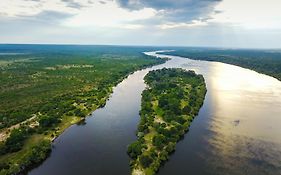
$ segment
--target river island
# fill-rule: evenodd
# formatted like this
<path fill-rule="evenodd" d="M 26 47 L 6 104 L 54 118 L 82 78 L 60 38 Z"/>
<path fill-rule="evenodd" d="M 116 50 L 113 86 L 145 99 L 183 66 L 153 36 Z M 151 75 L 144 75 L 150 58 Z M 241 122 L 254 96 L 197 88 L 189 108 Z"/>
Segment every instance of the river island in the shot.
<path fill-rule="evenodd" d="M 198 75 L 193 71 L 188 71 L 178 68 L 163 68 L 165 69 L 151 71 L 144 77 L 145 83 L 149 86 L 142 92 L 142 99 L 140 115 L 140 120 L 137 132 L 137 140 L 128 146 L 127 152 L 131 159 L 130 164 L 132 170 L 132 174 L 146 174 L 148 175 L 155 174 L 163 163 L 168 160 L 170 154 L 174 152 L 176 144 L 184 135 L 189 129 L 190 125 L 194 118 L 198 113 L 203 103 L 207 91 L 205 81 L 202 75 Z"/>

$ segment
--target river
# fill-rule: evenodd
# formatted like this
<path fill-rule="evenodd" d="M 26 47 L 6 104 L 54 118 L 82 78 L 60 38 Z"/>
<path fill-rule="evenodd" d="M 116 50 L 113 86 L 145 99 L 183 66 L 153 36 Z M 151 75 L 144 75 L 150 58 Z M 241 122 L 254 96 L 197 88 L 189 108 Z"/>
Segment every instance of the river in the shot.
<path fill-rule="evenodd" d="M 175 153 L 171 155 L 170 159 L 160 170 L 158 174 L 162 175 L 171 174 L 184 175 L 188 174 L 205 175 L 221 174 L 242 175 L 252 174 L 259 175 L 271 175 L 281 174 L 281 82 L 271 77 L 243 68 L 222 63 L 192 60 L 180 57 L 163 55 L 148 51 L 147 55 L 172 58 L 166 63 L 135 72 L 115 87 L 111 96 L 104 107 L 93 112 L 91 117 L 87 118 L 84 124 L 74 125 L 69 128 L 54 141 L 51 156 L 38 167 L 29 172 L 29 175 L 60 175 L 65 174 L 70 175 L 85 174 L 97 175 L 130 174 L 129 159 L 126 153 L 127 145 L 136 140 L 135 132 L 138 124 L 141 99 L 141 94 L 145 87 L 143 79 L 148 71 L 165 67 L 179 67 L 193 70 L 203 75 L 206 81 L 208 91 L 203 106 L 191 126 L 190 130 L 177 145 Z"/>

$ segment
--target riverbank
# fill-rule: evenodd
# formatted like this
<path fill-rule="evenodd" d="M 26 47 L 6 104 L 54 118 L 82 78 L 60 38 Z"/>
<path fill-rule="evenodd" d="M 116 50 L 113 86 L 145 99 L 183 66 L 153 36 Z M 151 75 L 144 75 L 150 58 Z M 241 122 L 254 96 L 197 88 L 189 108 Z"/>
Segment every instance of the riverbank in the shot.
<path fill-rule="evenodd" d="M 37 125 L 34 127 L 30 127 L 32 123 L 27 122 L 21 127 L 16 129 L 19 134 L 21 138 L 20 142 L 24 145 L 18 150 L 7 153 L 3 152 L 0 158 L 0 165 L 1 169 L 0 174 L 17 174 L 21 172 L 25 172 L 41 162 L 46 159 L 49 154 L 51 150 L 51 143 L 68 128 L 72 125 L 81 122 L 95 110 L 104 106 L 107 100 L 110 96 L 112 92 L 114 87 L 132 73 L 138 70 L 145 68 L 150 67 L 157 64 L 162 64 L 167 60 L 158 58 L 149 57 L 140 64 L 139 63 L 132 66 L 124 72 L 126 75 L 120 75 L 115 82 L 109 82 L 93 90 L 89 87 L 86 88 L 86 95 L 84 90 L 79 94 L 79 103 L 75 102 L 76 103 L 71 102 L 75 108 L 71 107 L 71 109 L 66 111 L 57 119 L 51 118 L 39 112 L 37 114 Z M 4 151 L 6 145 L 7 141 L 1 143 L 1 150 Z M 91 103 L 84 103 L 87 102 L 85 99 L 91 99 Z M 38 149 L 38 145 L 44 145 L 39 150 Z M 57 104 L 57 100 L 54 100 L 53 104 Z M 7 139 L 12 140 L 8 138 L 15 135 L 10 135 Z M 64 103 L 68 103 L 67 99 Z M 38 152 L 40 152 L 40 156 L 38 156 Z M 99 94 L 95 94 L 96 91 Z M 11 130 L 14 131 L 15 129 Z"/>
<path fill-rule="evenodd" d="M 193 120 L 188 133 L 177 144 L 175 154 L 169 155 L 169 160 L 162 166 L 157 174 L 161 175 L 180 174 L 200 174 L 213 175 L 234 174 L 247 173 L 260 175 L 273 174 L 280 174 L 280 144 L 275 144 L 280 138 L 280 115 L 281 93 L 280 82 L 268 76 L 235 66 L 215 62 L 197 61 L 184 58 L 169 56 L 162 56 L 172 58 L 164 64 L 136 72 L 120 83 L 116 87 L 105 107 L 94 112 L 92 117 L 87 118 L 83 124 L 70 127 L 54 143 L 55 148 L 47 160 L 38 167 L 34 168 L 29 175 L 54 175 L 101 174 L 105 175 L 120 174 L 130 174 L 129 157 L 126 153 L 128 145 L 138 139 L 135 135 L 140 118 L 139 113 L 141 105 L 141 94 L 146 87 L 143 81 L 144 76 L 150 71 L 163 68 L 178 67 L 188 70 L 193 70 L 204 76 L 208 90 L 204 103 L 197 117 Z M 259 167 L 254 160 L 260 161 Z M 232 122 L 240 120 L 238 125 Z M 147 53 L 154 56 L 154 53 Z M 161 57 L 161 54 L 155 56 Z"/>
<path fill-rule="evenodd" d="M 179 140 L 188 130 L 190 125 L 203 103 L 206 92 L 206 86 L 202 75 L 197 75 L 192 71 L 187 71 L 180 69 L 167 69 L 163 69 L 149 72 L 144 79 L 148 87 L 142 94 L 142 102 L 140 114 L 141 119 L 137 131 L 138 140 L 129 145 L 127 151 L 131 159 L 130 166 L 131 166 L 133 175 L 146 174 L 148 175 L 155 174 L 158 170 L 161 164 L 168 160 L 169 156 L 175 149 L 175 145 Z"/>
<path fill-rule="evenodd" d="M 211 48 L 213 49 L 203 48 L 187 48 L 183 49 L 179 49 L 175 51 L 163 52 L 161 53 L 167 55 L 184 57 L 196 60 L 215 61 L 242 67 L 264 74 L 271 76 L 281 81 L 281 53 L 277 51 L 269 50 L 258 50 L 236 49 L 217 49 Z"/>

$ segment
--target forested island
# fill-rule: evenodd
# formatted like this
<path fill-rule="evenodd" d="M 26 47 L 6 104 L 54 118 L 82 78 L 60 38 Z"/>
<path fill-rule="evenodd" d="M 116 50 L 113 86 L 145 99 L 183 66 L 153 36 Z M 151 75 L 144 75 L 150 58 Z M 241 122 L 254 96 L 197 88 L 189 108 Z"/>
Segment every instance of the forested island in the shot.
<path fill-rule="evenodd" d="M 205 48 L 176 48 L 175 51 L 169 52 L 163 54 L 172 55 L 186 57 L 191 59 L 198 60 L 214 61 L 221 62 L 238 66 L 249 69 L 268 75 L 272 76 L 281 81 L 281 50 L 269 50 L 247 49 L 227 49 Z"/>
<path fill-rule="evenodd" d="M 67 128 L 71 125 L 76 123 L 82 120 L 94 110 L 105 105 L 108 98 L 112 92 L 112 88 L 134 71 L 157 64 L 165 62 L 163 59 L 147 56 L 140 52 L 147 49 L 130 47 L 126 48 L 122 47 L 98 46 L 62 46 L 40 45 L 0 45 L 0 80 L 1 84 L 0 89 L 0 175 L 15 174 L 26 170 L 42 161 L 47 157 L 51 150 L 51 142 Z"/>
<path fill-rule="evenodd" d="M 165 68 L 160 70 L 151 71 L 145 76 L 144 80 L 148 87 L 143 91 L 140 115 L 140 122 L 138 126 L 137 135 L 138 139 L 128 146 L 127 152 L 131 159 L 130 164 L 132 170 L 132 174 L 146 174 L 148 175 L 155 174 L 163 163 L 168 160 L 169 156 L 175 149 L 176 144 L 180 139 L 189 129 L 190 125 L 194 118 L 198 113 L 202 105 L 207 91 L 204 79 L 202 75 L 198 75 L 193 71 L 188 71 L 177 68 L 173 68 L 169 69 Z"/>

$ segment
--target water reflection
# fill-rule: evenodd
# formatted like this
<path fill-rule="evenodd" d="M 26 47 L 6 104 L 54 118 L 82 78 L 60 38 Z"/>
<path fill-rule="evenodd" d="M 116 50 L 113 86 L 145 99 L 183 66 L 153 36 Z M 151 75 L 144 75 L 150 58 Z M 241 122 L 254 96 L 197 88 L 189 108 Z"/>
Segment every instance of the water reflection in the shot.
<path fill-rule="evenodd" d="M 271 77 L 238 67 L 221 63 L 186 60 L 187 63 L 181 65 L 182 68 L 194 70 L 199 73 L 204 75 L 207 83 L 208 91 L 206 100 L 202 110 L 197 119 L 192 125 L 198 125 L 187 134 L 191 138 L 187 138 L 181 143 L 177 152 L 183 152 L 184 156 L 176 153 L 160 172 L 160 174 L 168 174 L 176 170 L 181 174 L 186 174 L 189 172 L 195 174 L 237 174 L 241 175 L 250 174 L 273 174 L 281 174 L 281 129 L 280 125 L 281 121 L 281 82 Z M 191 139 L 197 139 L 198 145 L 194 151 L 198 153 L 191 153 L 183 150 L 192 148 L 193 144 Z M 204 171 L 191 167 L 192 163 L 192 158 Z M 206 105 L 208 106 L 212 105 L 212 108 L 206 109 Z M 192 168 L 184 171 L 188 167 Z M 201 122 L 205 120 L 208 122 Z"/>
<path fill-rule="evenodd" d="M 236 174 L 281 174 L 281 168 L 280 164 L 281 160 L 281 144 L 280 139 L 281 129 L 280 125 L 281 119 L 281 105 L 281 83 L 275 79 L 249 70 L 234 66 L 217 63 L 213 63 L 213 70 L 211 84 L 215 103 L 218 108 L 214 113 L 209 129 L 215 133 L 209 140 L 211 147 L 211 154 L 208 160 L 211 164 L 213 171 L 223 174 L 227 173 Z"/>

